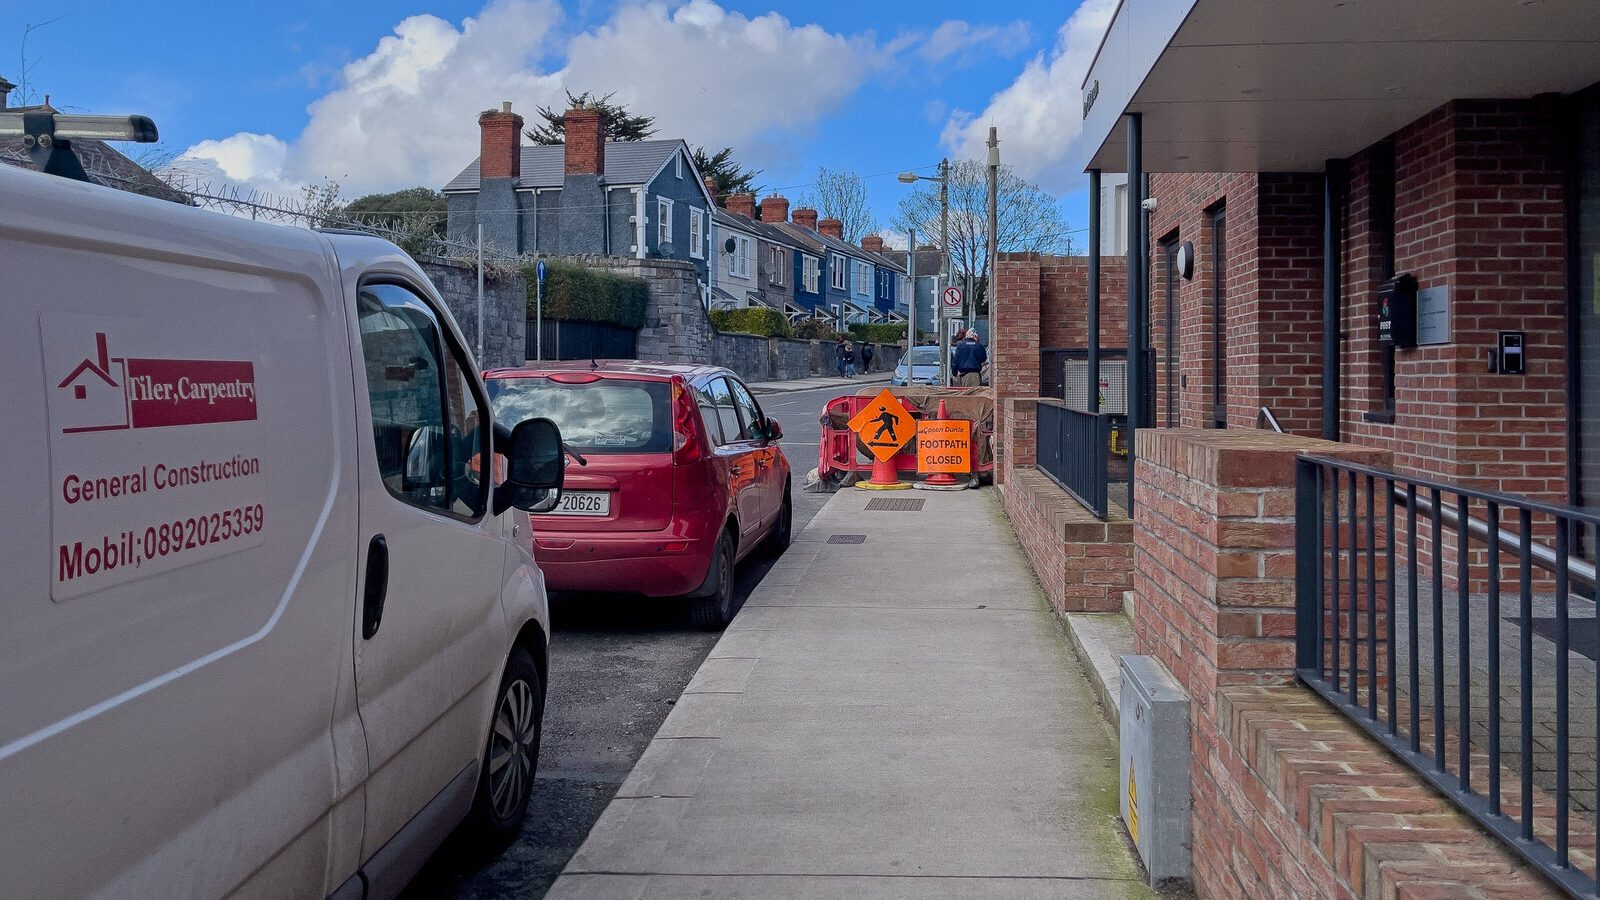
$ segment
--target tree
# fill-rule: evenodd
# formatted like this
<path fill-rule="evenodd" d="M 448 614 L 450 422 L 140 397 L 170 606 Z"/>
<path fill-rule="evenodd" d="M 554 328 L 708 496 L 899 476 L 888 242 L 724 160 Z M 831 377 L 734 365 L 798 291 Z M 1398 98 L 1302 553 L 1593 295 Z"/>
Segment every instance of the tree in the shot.
<path fill-rule="evenodd" d="M 986 164 L 976 160 L 959 160 L 950 165 L 948 195 L 949 246 L 952 279 L 972 276 L 979 292 L 980 309 L 987 305 L 986 288 L 989 277 Z M 1001 165 L 997 181 L 997 249 L 1001 252 L 1070 253 L 1071 241 L 1055 197 L 1017 175 L 1009 166 Z M 940 233 L 940 208 L 938 183 L 925 181 L 901 200 L 895 226 L 903 231 L 913 227 L 921 234 L 936 241 Z"/>
<path fill-rule="evenodd" d="M 623 104 L 613 102 L 614 92 L 598 97 L 587 91 L 574 96 L 569 89 L 565 91 L 568 103 L 567 109 L 578 107 L 599 110 L 602 114 L 606 129 L 605 136 L 607 141 L 639 141 L 647 139 L 655 133 L 653 117 L 631 115 Z M 545 105 L 537 108 L 536 116 L 545 122 L 527 131 L 526 136 L 536 144 L 547 145 L 564 144 L 566 109 L 555 111 Z"/>
<path fill-rule="evenodd" d="M 847 241 L 854 242 L 864 235 L 877 231 L 877 223 L 872 214 L 865 184 L 860 176 L 853 172 L 819 167 L 814 185 L 801 197 L 801 206 L 816 208 L 820 219 L 833 218 L 842 222 L 844 236 Z"/>
<path fill-rule="evenodd" d="M 729 195 L 740 193 L 758 193 L 762 189 L 754 183 L 755 177 L 760 174 L 760 170 L 747 170 L 734 160 L 732 148 L 726 147 L 714 154 L 708 154 L 704 147 L 696 147 L 692 153 L 695 166 L 702 176 L 711 180 L 715 187 L 714 198 L 721 205 Z"/>
<path fill-rule="evenodd" d="M 342 217 L 360 223 L 402 230 L 427 230 L 441 237 L 445 234 L 447 202 L 443 193 L 421 186 L 388 193 L 369 194 L 350 202 L 342 211 Z"/>

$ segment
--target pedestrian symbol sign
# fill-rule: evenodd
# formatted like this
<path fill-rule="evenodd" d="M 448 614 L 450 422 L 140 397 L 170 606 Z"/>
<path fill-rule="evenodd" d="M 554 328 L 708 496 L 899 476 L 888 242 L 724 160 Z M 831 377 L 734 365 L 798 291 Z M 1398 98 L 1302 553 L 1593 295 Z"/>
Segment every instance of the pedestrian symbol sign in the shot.
<path fill-rule="evenodd" d="M 911 415 L 902 404 L 889 390 L 884 389 L 848 423 L 849 428 L 856 433 L 876 459 L 887 462 L 915 435 L 915 424 Z"/>

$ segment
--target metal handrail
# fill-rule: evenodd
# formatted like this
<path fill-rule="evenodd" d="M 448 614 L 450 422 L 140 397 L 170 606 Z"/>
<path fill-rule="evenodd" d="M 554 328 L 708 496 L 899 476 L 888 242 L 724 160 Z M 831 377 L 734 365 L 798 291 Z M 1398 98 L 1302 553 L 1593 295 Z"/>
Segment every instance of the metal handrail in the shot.
<path fill-rule="evenodd" d="M 1272 430 L 1279 434 L 1285 433 L 1281 425 L 1268 407 L 1262 406 L 1259 410 L 1257 420 L 1257 428 L 1261 428 L 1264 424 Z"/>
<path fill-rule="evenodd" d="M 1566 566 L 1567 574 L 1574 582 L 1592 589 L 1596 586 L 1596 565 L 1578 558 L 1569 557 Z M 1560 567 L 1559 558 L 1553 548 L 1530 539 L 1530 556 L 1533 564 L 1554 574 Z M 1495 537 L 1501 547 L 1509 551 L 1520 553 L 1523 539 L 1520 533 L 1501 528 Z M 1444 526 L 1454 531 L 1459 529 L 1460 515 L 1457 507 L 1440 503 L 1440 517 Z M 1490 535 L 1489 525 L 1484 521 L 1469 515 L 1466 520 L 1469 534 L 1487 542 Z M 1431 500 L 1418 496 L 1416 501 L 1420 513 L 1431 514 L 1433 505 Z M 1396 500 L 1403 506 L 1407 501 L 1407 493 L 1396 486 L 1393 491 Z"/>

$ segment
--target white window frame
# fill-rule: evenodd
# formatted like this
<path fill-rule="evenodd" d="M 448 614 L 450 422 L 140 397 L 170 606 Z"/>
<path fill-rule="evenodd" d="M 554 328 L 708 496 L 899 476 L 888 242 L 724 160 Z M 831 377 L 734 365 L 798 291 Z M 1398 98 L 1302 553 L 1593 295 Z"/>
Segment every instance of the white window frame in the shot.
<path fill-rule="evenodd" d="M 734 235 L 735 245 L 734 255 L 730 265 L 730 274 L 735 277 L 748 278 L 750 274 L 750 254 L 751 240 L 747 237 L 738 234 Z"/>
<path fill-rule="evenodd" d="M 840 290 L 848 290 L 848 275 L 844 265 L 846 258 L 840 254 L 830 252 L 830 282 L 833 289 Z"/>
<path fill-rule="evenodd" d="M 810 293 L 818 293 L 820 286 L 820 259 L 810 255 L 803 255 L 803 269 L 802 273 L 806 291 Z"/>
<path fill-rule="evenodd" d="M 866 264 L 856 260 L 855 265 L 855 293 L 871 298 L 873 296 L 871 270 Z"/>
<path fill-rule="evenodd" d="M 701 210 L 692 210 L 689 220 L 690 228 L 690 234 L 689 238 L 690 244 L 689 250 L 691 257 L 698 259 L 703 258 L 706 232 L 704 214 Z"/>
<path fill-rule="evenodd" d="M 664 245 L 672 245 L 673 208 L 674 200 L 658 196 L 657 235 L 657 244 L 658 248 Z"/>
<path fill-rule="evenodd" d="M 683 179 L 683 153 L 679 153 L 674 156 L 675 162 L 675 174 L 678 179 Z"/>
<path fill-rule="evenodd" d="M 780 286 L 784 284 L 783 272 L 784 268 L 784 257 L 782 248 L 776 245 L 769 245 L 769 283 Z"/>

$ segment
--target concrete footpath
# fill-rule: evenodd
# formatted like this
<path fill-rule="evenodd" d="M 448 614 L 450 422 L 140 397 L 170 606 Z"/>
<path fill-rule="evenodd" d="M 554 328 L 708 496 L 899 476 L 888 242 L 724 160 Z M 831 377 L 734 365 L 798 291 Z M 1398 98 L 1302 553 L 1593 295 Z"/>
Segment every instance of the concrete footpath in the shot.
<path fill-rule="evenodd" d="M 548 896 L 571 898 L 1149 898 L 1118 825 L 1116 747 L 1086 678 L 1050 611 L 991 489 L 955 493 L 843 491 L 832 497 L 765 578 L 697 673 L 628 778 Z M 865 509 L 872 500 L 924 501 L 920 511 Z"/>

